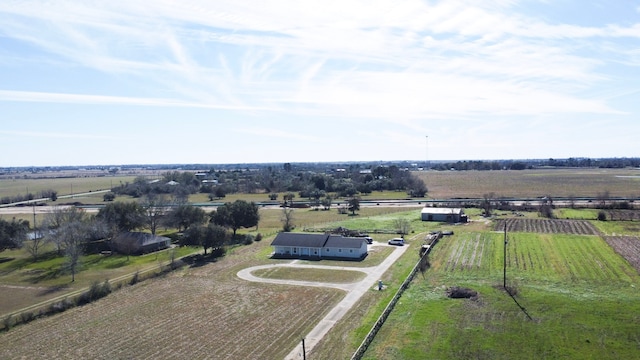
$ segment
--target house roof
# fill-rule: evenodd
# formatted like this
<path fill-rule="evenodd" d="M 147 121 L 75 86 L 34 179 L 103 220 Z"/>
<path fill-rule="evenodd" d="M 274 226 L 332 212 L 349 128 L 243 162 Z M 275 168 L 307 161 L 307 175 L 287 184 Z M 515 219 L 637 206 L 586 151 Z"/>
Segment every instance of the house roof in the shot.
<path fill-rule="evenodd" d="M 325 247 L 340 248 L 354 248 L 356 249 L 361 247 L 363 242 L 367 241 L 363 238 L 358 238 L 338 236 L 330 236 L 326 242 Z"/>
<path fill-rule="evenodd" d="M 461 214 L 463 213 L 463 209 L 459 208 L 440 208 L 426 207 L 421 210 L 421 213 L 425 214 L 442 214 L 446 215 L 451 214 Z"/>
<path fill-rule="evenodd" d="M 139 232 L 126 232 L 118 235 L 114 240 L 115 243 L 128 242 L 133 242 L 139 246 L 143 246 L 167 241 L 169 238 L 165 237 L 155 236 L 149 233 Z"/>
<path fill-rule="evenodd" d="M 276 237 L 271 244 L 271 246 L 297 246 L 301 247 L 322 248 L 325 244 L 330 235 L 326 234 L 310 234 L 302 233 L 280 232 Z"/>

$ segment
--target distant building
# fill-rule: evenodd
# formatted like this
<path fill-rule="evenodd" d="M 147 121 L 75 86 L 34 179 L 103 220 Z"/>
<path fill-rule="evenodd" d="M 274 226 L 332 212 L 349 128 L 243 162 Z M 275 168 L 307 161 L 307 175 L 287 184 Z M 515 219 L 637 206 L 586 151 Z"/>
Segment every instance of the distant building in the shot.
<path fill-rule="evenodd" d="M 467 216 L 461 208 L 442 208 L 424 207 L 421 212 L 421 221 L 434 221 L 438 222 L 459 223 L 463 223 L 467 222 L 468 218 Z"/>
<path fill-rule="evenodd" d="M 278 234 L 271 244 L 274 250 L 273 256 L 281 258 L 338 258 L 355 260 L 362 259 L 368 255 L 366 238 L 357 238 L 345 237 L 338 235 L 282 232 Z"/>

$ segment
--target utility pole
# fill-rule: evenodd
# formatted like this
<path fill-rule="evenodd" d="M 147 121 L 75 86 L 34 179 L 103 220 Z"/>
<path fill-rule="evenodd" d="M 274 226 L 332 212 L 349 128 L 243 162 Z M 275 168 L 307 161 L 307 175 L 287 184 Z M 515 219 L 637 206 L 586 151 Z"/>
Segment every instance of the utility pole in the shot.
<path fill-rule="evenodd" d="M 426 149 L 425 166 L 425 171 L 428 170 L 429 165 L 428 146 L 428 134 L 426 137 Z"/>
<path fill-rule="evenodd" d="M 305 340 L 306 339 L 302 338 L 302 350 L 303 360 L 306 360 L 306 353 L 305 344 Z"/>
<path fill-rule="evenodd" d="M 507 289 L 506 284 L 506 276 L 507 256 L 507 226 L 506 221 L 505 219 L 504 230 L 504 237 L 503 266 L 503 287 L 505 290 Z"/>

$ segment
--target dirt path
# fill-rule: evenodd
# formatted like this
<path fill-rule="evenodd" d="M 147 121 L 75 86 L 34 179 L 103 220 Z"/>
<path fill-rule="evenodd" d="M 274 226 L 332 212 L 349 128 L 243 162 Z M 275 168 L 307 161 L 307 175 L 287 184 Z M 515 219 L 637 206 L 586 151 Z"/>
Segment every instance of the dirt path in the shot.
<path fill-rule="evenodd" d="M 302 286 L 325 287 L 342 289 L 347 292 L 346 296 L 312 329 L 310 333 L 305 336 L 305 347 L 307 353 L 313 349 L 317 344 L 329 331 L 358 301 L 364 294 L 376 285 L 378 281 L 382 276 L 397 259 L 406 251 L 409 245 L 394 248 L 396 249 L 379 265 L 373 267 L 361 268 L 334 266 L 311 265 L 299 264 L 295 262 L 284 264 L 266 265 L 253 267 L 241 270 L 237 275 L 244 280 L 250 281 L 297 286 Z M 291 280 L 269 279 L 253 276 L 250 272 L 261 269 L 272 268 L 275 267 L 288 267 L 313 268 L 339 270 L 360 271 L 368 274 L 364 279 L 358 282 L 346 284 L 342 283 L 331 283 Z M 285 358 L 285 360 L 293 360 L 302 359 L 302 345 L 298 344 Z M 373 246 L 390 246 L 375 242 Z"/>

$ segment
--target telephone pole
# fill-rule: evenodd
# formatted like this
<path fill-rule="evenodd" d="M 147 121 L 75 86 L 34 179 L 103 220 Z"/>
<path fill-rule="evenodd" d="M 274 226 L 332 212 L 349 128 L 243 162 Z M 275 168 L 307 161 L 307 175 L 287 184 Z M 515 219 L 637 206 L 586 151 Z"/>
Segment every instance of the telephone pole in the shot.
<path fill-rule="evenodd" d="M 507 288 L 506 283 L 506 277 L 507 257 L 507 226 L 506 221 L 505 219 L 504 230 L 504 241 L 503 262 L 503 287 L 506 291 Z"/>
<path fill-rule="evenodd" d="M 426 145 L 425 162 L 425 171 L 428 170 L 429 166 L 428 146 L 428 135 L 426 135 Z"/>

